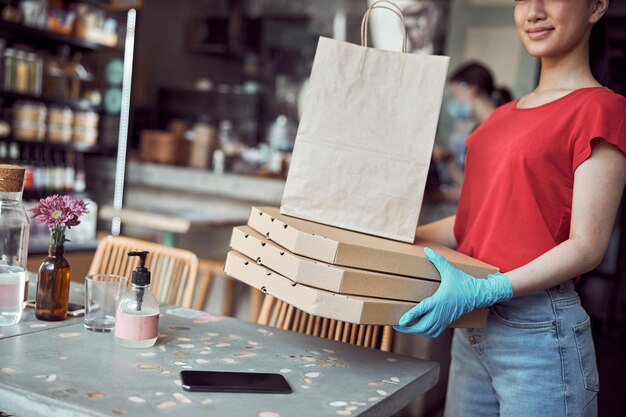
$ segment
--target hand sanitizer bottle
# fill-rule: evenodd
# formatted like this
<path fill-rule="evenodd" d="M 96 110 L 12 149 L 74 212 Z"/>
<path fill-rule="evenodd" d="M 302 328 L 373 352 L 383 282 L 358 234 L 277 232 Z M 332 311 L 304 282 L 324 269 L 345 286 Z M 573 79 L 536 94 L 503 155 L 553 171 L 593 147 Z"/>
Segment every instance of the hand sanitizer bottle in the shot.
<path fill-rule="evenodd" d="M 116 314 L 114 335 L 117 345 L 129 348 L 146 348 L 154 345 L 158 337 L 159 303 L 149 289 L 151 276 L 150 272 L 145 266 L 146 255 L 150 252 L 145 251 L 141 252 L 129 252 L 127 256 L 139 256 L 139 266 L 132 272 L 132 288 L 120 300 Z"/>

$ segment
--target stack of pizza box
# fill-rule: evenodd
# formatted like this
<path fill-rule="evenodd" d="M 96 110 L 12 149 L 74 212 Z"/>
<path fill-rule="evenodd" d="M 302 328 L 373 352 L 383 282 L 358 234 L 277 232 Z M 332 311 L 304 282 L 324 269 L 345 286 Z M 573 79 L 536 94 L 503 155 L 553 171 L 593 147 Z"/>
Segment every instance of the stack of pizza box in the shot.
<path fill-rule="evenodd" d="M 426 257 L 422 249 L 427 246 L 438 252 L 460 269 L 481 279 L 498 269 L 438 244 L 420 241 L 410 244 L 359 233 L 280 214 L 279 209 L 272 207 L 253 207 L 247 225 L 233 228 L 230 245 L 232 249 L 227 256 L 225 271 L 228 275 L 290 304 L 299 309 L 317 316 L 359 324 L 392 325 L 397 324 L 402 314 L 436 291 L 439 285 L 439 273 Z M 485 327 L 487 310 L 477 310 L 462 317 L 453 323 L 451 327 Z"/>

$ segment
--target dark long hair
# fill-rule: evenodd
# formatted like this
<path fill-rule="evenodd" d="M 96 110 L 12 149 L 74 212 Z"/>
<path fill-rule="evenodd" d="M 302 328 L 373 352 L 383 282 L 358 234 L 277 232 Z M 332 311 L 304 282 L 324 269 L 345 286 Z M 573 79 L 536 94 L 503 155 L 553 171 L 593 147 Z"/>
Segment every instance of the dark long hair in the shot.
<path fill-rule="evenodd" d="M 608 50 L 608 42 L 606 34 L 606 18 L 603 16 L 599 21 L 594 24 L 591 31 L 589 43 L 589 58 L 591 71 L 595 79 L 601 84 L 605 86 L 609 84 L 609 73 Z"/>
<path fill-rule="evenodd" d="M 512 100 L 512 93 L 506 88 L 502 87 L 496 88 L 493 75 L 487 67 L 478 62 L 469 62 L 456 70 L 450 78 L 450 81 L 455 82 L 464 83 L 478 88 L 480 94 L 492 99 L 493 103 L 497 107 Z"/>

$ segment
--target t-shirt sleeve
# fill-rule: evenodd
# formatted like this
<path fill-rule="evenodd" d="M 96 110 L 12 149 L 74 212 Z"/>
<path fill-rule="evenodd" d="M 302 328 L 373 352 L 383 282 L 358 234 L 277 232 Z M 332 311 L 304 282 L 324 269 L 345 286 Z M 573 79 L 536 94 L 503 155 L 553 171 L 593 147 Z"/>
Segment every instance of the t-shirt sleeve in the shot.
<path fill-rule="evenodd" d="M 626 155 L 626 99 L 614 93 L 609 97 L 599 97 L 596 99 L 592 98 L 581 110 L 577 115 L 576 128 L 572 135 L 572 172 L 576 170 L 579 165 L 591 156 L 593 143 L 595 139 L 601 139 L 615 146 Z"/>

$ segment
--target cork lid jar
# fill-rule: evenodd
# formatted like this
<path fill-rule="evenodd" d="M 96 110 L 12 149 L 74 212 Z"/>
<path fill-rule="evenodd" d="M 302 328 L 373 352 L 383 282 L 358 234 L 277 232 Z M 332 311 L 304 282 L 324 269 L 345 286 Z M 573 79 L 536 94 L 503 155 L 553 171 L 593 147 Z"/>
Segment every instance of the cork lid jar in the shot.
<path fill-rule="evenodd" d="M 0 164 L 0 192 L 21 192 L 23 185 L 25 169 L 21 166 L 5 164 Z"/>

